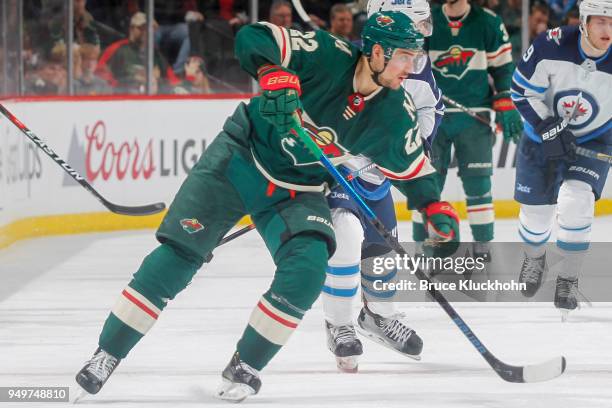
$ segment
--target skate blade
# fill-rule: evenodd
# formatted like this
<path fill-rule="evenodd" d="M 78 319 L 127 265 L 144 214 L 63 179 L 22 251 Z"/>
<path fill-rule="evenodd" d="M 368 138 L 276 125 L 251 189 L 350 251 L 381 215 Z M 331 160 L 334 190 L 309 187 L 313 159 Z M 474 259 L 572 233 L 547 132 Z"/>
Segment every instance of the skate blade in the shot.
<path fill-rule="evenodd" d="M 562 324 L 563 323 L 567 322 L 569 318 L 569 314 L 570 310 L 564 309 L 560 309 L 561 317 Z"/>
<path fill-rule="evenodd" d="M 253 388 L 245 384 L 239 383 L 234 383 L 224 378 L 221 385 L 218 388 L 216 392 L 216 397 L 223 400 L 230 402 L 236 403 L 240 403 L 249 396 L 256 394 Z"/>
<path fill-rule="evenodd" d="M 76 404 L 78 403 L 86 397 L 86 396 L 91 395 L 85 390 L 79 386 L 78 386 L 76 391 L 76 395 L 74 399 L 72 400 L 72 404 Z"/>
<path fill-rule="evenodd" d="M 421 355 L 414 355 L 405 353 L 398 350 L 392 346 L 387 343 L 384 339 L 369 332 L 365 330 L 358 325 L 356 325 L 355 328 L 360 334 L 373 341 L 380 344 L 385 347 L 403 356 L 408 357 L 414 360 L 419 361 L 421 360 Z"/>
<path fill-rule="evenodd" d="M 358 360 L 357 356 L 348 356 L 346 357 L 336 357 L 336 361 L 338 370 L 345 373 L 358 373 Z"/>

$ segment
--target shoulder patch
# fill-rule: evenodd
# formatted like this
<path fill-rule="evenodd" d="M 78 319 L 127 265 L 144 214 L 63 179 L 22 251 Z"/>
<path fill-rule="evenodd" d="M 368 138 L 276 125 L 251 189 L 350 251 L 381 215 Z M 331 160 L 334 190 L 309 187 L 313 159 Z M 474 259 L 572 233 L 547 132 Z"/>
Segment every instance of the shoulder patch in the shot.
<path fill-rule="evenodd" d="M 552 29 L 547 30 L 546 35 L 546 40 L 550 42 L 553 41 L 559 46 L 563 35 L 563 32 L 560 27 L 557 27 Z"/>

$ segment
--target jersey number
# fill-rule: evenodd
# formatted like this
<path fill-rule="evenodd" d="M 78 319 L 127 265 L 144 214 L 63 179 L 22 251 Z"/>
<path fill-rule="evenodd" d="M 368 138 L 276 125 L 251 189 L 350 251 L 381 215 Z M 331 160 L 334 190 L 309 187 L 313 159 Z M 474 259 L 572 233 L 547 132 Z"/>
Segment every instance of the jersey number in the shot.
<path fill-rule="evenodd" d="M 534 51 L 534 47 L 532 44 L 525 52 L 523 56 L 523 61 L 527 62 L 530 58 L 532 55 Z"/>
<path fill-rule="evenodd" d="M 410 129 L 407 133 L 405 137 L 406 141 L 405 144 L 405 148 L 406 154 L 410 155 L 419 149 L 422 143 L 418 123 L 416 123 L 417 116 L 415 104 L 409 99 L 406 99 L 403 104 L 409 116 L 411 121 L 415 123 L 414 128 Z"/>
<path fill-rule="evenodd" d="M 296 51 L 303 50 L 307 52 L 311 52 L 315 51 L 318 47 L 318 42 L 314 39 L 316 32 L 309 32 L 303 33 L 296 30 L 291 29 L 289 32 L 291 40 L 291 46 L 292 50 Z"/>
<path fill-rule="evenodd" d="M 503 23 L 501 23 L 500 26 L 500 30 L 502 33 L 502 39 L 504 42 L 508 42 L 509 40 L 509 35 Z"/>

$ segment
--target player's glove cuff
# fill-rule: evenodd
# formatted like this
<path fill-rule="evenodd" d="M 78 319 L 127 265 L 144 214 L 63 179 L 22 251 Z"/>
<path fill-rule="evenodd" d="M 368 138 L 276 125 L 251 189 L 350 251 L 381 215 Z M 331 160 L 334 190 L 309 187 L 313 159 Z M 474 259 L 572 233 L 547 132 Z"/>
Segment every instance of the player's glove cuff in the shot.
<path fill-rule="evenodd" d="M 295 89 L 300 97 L 301 95 L 301 87 L 299 77 L 291 71 L 282 67 L 275 65 L 265 65 L 258 70 L 258 75 L 260 87 L 265 91 L 275 91 L 283 89 Z"/>
<path fill-rule="evenodd" d="M 516 108 L 510 97 L 509 91 L 504 91 L 496 94 L 493 98 L 492 108 L 498 112 L 502 112 L 509 111 L 517 109 Z"/>
<path fill-rule="evenodd" d="M 434 202 L 425 207 L 422 211 L 426 229 L 429 238 L 425 242 L 424 248 L 426 255 L 436 257 L 446 257 L 452 255 L 457 249 L 459 245 L 459 218 L 457 212 L 450 203 L 443 201 L 441 202 Z"/>

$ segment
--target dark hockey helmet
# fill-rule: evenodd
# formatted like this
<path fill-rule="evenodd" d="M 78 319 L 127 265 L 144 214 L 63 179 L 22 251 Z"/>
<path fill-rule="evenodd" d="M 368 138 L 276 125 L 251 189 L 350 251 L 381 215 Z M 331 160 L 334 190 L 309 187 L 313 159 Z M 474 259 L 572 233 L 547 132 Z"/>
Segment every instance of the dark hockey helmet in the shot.
<path fill-rule="evenodd" d="M 366 22 L 362 32 L 363 48 L 363 53 L 370 57 L 374 44 L 379 44 L 384 50 L 385 59 L 391 59 L 394 52 L 398 48 L 410 50 L 423 54 L 424 36 L 416 27 L 411 19 L 404 13 L 392 11 L 385 11 L 372 14 Z"/>

